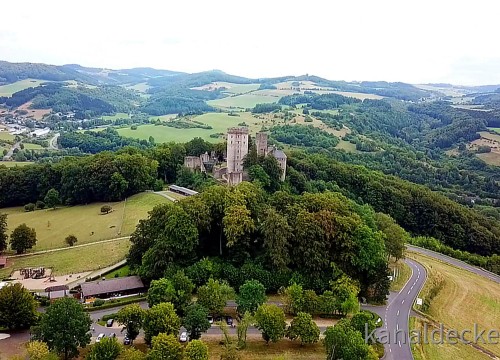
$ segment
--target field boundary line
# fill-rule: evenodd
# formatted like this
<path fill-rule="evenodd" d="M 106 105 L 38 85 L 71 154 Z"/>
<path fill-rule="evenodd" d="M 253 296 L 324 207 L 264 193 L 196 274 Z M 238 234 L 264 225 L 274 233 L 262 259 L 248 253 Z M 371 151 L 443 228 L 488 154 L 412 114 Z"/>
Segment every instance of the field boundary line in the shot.
<path fill-rule="evenodd" d="M 130 239 L 130 236 L 123 236 L 125 237 L 121 237 L 109 239 L 98 241 L 67 247 L 53 249 L 43 250 L 35 252 L 20 254 L 13 255 L 7 256 L 7 259 L 24 257 L 37 255 L 55 252 L 67 250 L 84 247 L 99 244 L 111 242 L 128 239 Z"/>

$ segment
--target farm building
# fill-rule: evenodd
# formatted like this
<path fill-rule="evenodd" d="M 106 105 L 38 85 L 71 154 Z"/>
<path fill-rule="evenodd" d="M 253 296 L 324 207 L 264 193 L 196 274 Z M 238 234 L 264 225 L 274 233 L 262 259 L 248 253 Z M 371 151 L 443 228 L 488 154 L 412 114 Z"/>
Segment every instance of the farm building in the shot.
<path fill-rule="evenodd" d="M 99 298 L 104 299 L 121 296 L 138 294 L 143 292 L 145 288 L 143 283 L 139 276 L 131 276 L 127 277 L 117 278 L 106 280 L 100 280 L 89 282 L 85 282 L 80 285 L 81 297 L 84 301 L 91 298 Z"/>
<path fill-rule="evenodd" d="M 50 300 L 51 301 L 53 301 L 57 299 L 70 296 L 69 286 L 65 285 L 55 285 L 57 286 L 53 286 L 45 288 L 45 292 Z"/>
<path fill-rule="evenodd" d="M 170 185 L 169 188 L 170 191 L 181 194 L 185 196 L 195 195 L 199 193 L 198 192 L 187 188 L 175 185 Z"/>

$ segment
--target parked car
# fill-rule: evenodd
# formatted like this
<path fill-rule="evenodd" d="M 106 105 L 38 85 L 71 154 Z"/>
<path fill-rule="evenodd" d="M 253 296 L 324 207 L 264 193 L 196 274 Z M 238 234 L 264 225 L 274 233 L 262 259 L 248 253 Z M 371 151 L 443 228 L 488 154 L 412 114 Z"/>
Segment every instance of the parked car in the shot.
<path fill-rule="evenodd" d="M 187 342 L 188 340 L 188 336 L 187 332 L 182 332 L 179 337 L 179 341 L 182 342 Z"/>
<path fill-rule="evenodd" d="M 104 333 L 100 333 L 97 337 L 96 339 L 96 343 L 99 343 L 105 336 L 105 334 Z"/>
<path fill-rule="evenodd" d="M 123 341 L 123 344 L 126 345 L 131 345 L 132 342 L 131 339 L 126 336 L 125 337 Z"/>
<path fill-rule="evenodd" d="M 211 325 L 214 323 L 214 320 L 212 316 L 208 316 L 208 320 Z"/>
<path fill-rule="evenodd" d="M 107 319 L 106 326 L 108 327 L 112 327 L 114 322 L 114 319 L 109 319 L 108 321 Z"/>
<path fill-rule="evenodd" d="M 217 323 L 221 322 L 222 321 L 222 317 L 220 316 L 216 316 L 214 321 Z"/>
<path fill-rule="evenodd" d="M 233 318 L 231 316 L 227 316 L 226 319 L 226 321 L 227 325 L 232 326 L 233 324 Z"/>

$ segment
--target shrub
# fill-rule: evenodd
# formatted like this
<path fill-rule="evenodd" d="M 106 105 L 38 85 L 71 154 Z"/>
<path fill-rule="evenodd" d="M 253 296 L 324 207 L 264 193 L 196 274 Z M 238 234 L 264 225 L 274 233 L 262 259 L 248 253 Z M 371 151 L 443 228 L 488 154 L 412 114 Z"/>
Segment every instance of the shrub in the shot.
<path fill-rule="evenodd" d="M 102 214 L 107 214 L 112 211 L 112 207 L 109 205 L 103 205 L 100 210 Z"/>
<path fill-rule="evenodd" d="M 35 204 L 31 203 L 29 203 L 25 205 L 24 208 L 26 212 L 31 212 L 35 210 Z"/>
<path fill-rule="evenodd" d="M 93 303 L 92 306 L 95 307 L 101 306 L 105 304 L 105 300 L 100 299 L 96 299 Z M 104 318 L 103 319 L 104 321 Z"/>
<path fill-rule="evenodd" d="M 45 202 L 44 202 L 40 200 L 39 199 L 36 203 L 36 208 L 39 209 L 44 209 L 46 205 Z"/>

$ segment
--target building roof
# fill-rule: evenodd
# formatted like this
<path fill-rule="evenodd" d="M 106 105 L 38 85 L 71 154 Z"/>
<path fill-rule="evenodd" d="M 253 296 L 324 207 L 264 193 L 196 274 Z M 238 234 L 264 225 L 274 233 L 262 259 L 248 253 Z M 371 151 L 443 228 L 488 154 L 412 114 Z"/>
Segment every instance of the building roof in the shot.
<path fill-rule="evenodd" d="M 170 190 L 179 191 L 183 192 L 187 194 L 194 195 L 198 194 L 198 192 L 187 188 L 175 185 L 170 185 L 169 188 Z"/>
<path fill-rule="evenodd" d="M 275 158 L 280 159 L 285 159 L 287 158 L 286 154 L 283 151 L 278 149 L 273 149 L 271 153 Z"/>
<path fill-rule="evenodd" d="M 130 277 L 125 277 L 106 280 L 101 280 L 90 282 L 86 282 L 81 284 L 81 289 L 83 296 L 91 296 L 104 294 L 124 291 L 144 288 L 144 285 L 141 280 L 139 276 L 128 276 Z"/>
<path fill-rule="evenodd" d="M 44 292 L 52 292 L 64 290 L 69 290 L 69 287 L 66 285 L 54 285 L 56 286 L 52 286 L 45 288 Z"/>

